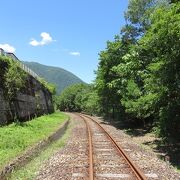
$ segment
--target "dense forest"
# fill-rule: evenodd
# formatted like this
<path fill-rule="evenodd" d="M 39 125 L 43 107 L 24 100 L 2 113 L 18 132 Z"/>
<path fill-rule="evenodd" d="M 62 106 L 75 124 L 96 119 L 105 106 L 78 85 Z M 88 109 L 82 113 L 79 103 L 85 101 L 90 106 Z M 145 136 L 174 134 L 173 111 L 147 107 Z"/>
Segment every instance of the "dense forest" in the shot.
<path fill-rule="evenodd" d="M 178 1 L 158 0 L 129 0 L 128 8 L 124 15 L 126 23 L 119 34 L 114 36 L 114 41 L 107 41 L 106 49 L 102 50 L 99 54 L 99 64 L 96 73 L 96 78 L 93 84 L 89 85 L 85 85 L 81 84 L 72 86 L 63 91 L 60 96 L 58 101 L 58 105 L 61 110 L 78 111 L 82 111 L 93 114 L 98 114 L 111 119 L 132 123 L 138 123 L 145 127 L 149 122 L 158 135 L 165 137 L 174 137 L 178 138 L 180 131 L 180 4 Z"/>

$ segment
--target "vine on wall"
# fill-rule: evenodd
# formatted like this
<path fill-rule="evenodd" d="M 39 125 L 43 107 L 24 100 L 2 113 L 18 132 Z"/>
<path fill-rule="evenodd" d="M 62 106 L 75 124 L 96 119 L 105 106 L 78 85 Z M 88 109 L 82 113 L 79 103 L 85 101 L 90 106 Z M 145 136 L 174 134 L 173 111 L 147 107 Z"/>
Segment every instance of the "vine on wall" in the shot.
<path fill-rule="evenodd" d="M 0 74 L 2 78 L 1 86 L 3 86 L 3 87 L 6 91 L 5 90 L 6 94 L 5 95 L 7 99 L 11 100 L 15 97 L 17 93 L 21 88 L 25 87 L 26 77 L 27 79 L 27 73 L 20 68 L 19 63 L 18 61 L 14 61 L 13 59 L 3 56 L 0 56 L 0 63 L 2 66 L 1 71 L 0 69 Z"/>

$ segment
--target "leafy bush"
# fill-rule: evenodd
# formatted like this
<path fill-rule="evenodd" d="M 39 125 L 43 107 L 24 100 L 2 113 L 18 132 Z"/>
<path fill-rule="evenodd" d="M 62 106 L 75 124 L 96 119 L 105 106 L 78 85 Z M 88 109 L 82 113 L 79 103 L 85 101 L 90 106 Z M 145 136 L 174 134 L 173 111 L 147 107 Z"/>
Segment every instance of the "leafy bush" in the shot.
<path fill-rule="evenodd" d="M 15 97 L 17 92 L 23 87 L 25 86 L 26 76 L 27 78 L 27 73 L 21 69 L 18 61 L 14 61 L 13 59 L 7 57 L 1 56 L 0 57 L 0 62 L 2 67 L 1 70 L 1 76 L 3 84 L 1 85 L 7 90 L 4 92 L 7 92 L 6 95 L 7 98 L 11 100 L 11 99 Z"/>

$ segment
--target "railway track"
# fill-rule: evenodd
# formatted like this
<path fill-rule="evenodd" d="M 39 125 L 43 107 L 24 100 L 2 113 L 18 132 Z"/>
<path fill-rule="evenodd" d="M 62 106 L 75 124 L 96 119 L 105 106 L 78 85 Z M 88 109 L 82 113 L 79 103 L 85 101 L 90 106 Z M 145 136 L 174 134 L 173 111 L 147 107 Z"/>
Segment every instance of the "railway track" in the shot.
<path fill-rule="evenodd" d="M 77 114 L 85 121 L 88 132 L 89 150 L 89 179 L 92 180 L 99 179 L 97 180 L 110 179 L 132 179 L 145 180 L 146 178 L 145 176 L 139 169 L 126 154 L 123 150 L 115 141 L 107 131 L 98 123 L 91 117 L 81 114 Z"/>

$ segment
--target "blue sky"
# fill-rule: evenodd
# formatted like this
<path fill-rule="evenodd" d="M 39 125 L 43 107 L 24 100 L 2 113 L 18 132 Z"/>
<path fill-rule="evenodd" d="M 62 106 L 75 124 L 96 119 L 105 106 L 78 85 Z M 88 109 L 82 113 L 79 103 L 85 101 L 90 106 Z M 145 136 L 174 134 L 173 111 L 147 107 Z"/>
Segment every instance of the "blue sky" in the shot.
<path fill-rule="evenodd" d="M 93 81 L 95 77 L 94 72 L 97 68 L 98 64 L 98 54 L 100 51 L 105 49 L 107 40 L 113 40 L 114 36 L 120 32 L 120 29 L 125 23 L 123 16 L 128 4 L 128 0 L 31 0 L 27 1 L 23 0 L 14 0 L 8 1 L 0 1 L 0 19 L 1 23 L 0 32 L 0 46 L 15 53 L 18 58 L 25 61 L 35 61 L 47 65 L 60 67 L 72 72 L 86 82 L 89 83 Z"/>

